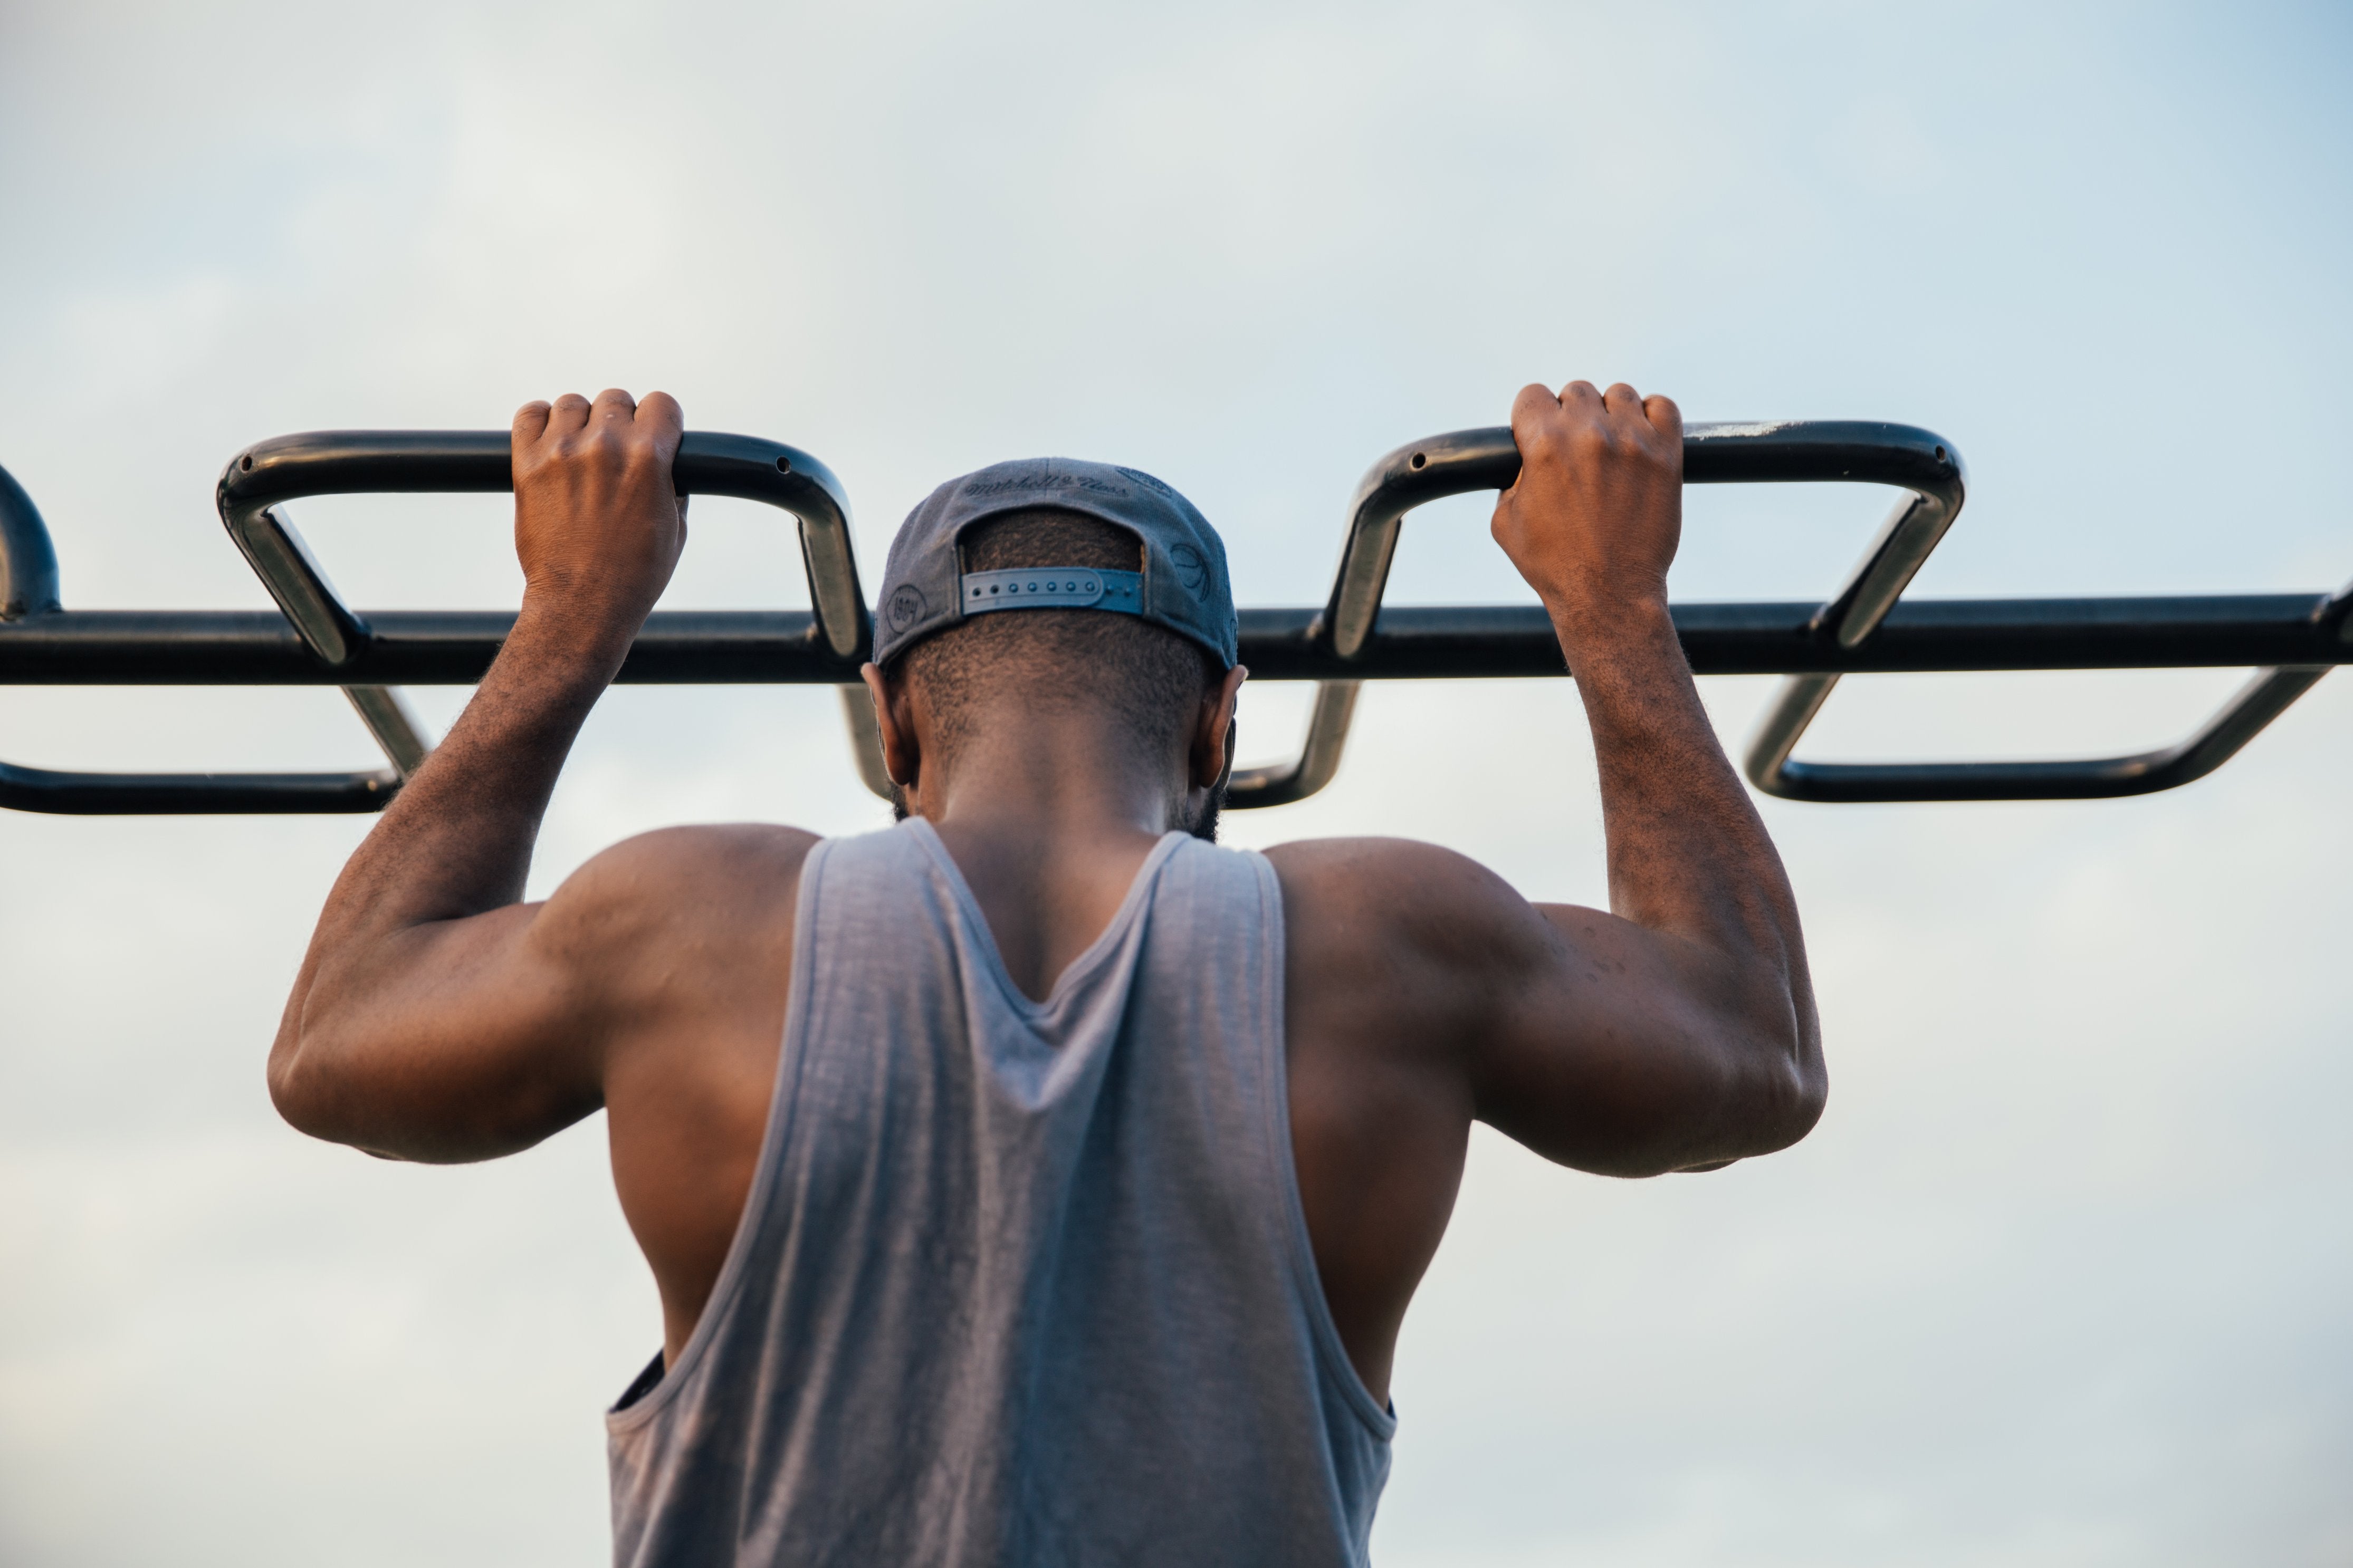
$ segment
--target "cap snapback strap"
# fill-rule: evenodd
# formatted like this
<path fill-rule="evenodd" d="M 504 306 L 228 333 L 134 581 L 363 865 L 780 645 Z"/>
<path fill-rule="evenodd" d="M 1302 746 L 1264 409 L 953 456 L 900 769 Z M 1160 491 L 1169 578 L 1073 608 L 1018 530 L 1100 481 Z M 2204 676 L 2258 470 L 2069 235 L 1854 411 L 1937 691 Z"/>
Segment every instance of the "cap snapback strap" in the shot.
<path fill-rule="evenodd" d="M 1141 572 L 1062 566 L 968 572 L 961 576 L 961 605 L 965 616 L 991 611 L 1027 608 L 1089 608 L 1141 616 Z"/>

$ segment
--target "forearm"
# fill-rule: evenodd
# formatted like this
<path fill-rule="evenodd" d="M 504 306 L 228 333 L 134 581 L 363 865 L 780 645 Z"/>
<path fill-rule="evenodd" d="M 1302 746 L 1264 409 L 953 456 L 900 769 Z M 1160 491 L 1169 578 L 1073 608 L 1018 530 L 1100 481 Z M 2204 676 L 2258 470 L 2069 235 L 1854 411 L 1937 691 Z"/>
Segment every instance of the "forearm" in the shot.
<path fill-rule="evenodd" d="M 1665 588 L 1682 528 L 1682 416 L 1671 399 L 1573 381 L 1557 395 L 1531 384 L 1514 401 L 1513 427 L 1523 466 L 1494 510 L 1493 534 L 1546 606 L 1588 715 L 1599 769 L 1614 922 L 1566 908 L 1549 912 L 1583 1021 L 1578 1049 L 1608 1064 L 1567 1118 L 1537 1119 L 1569 1161 L 1627 1173 L 1708 1166 L 1786 1145 L 1811 1127 L 1826 1093 L 1814 1008 L 1793 893 L 1760 817 L 1714 734 L 1674 629 Z M 1544 1041 L 1549 1026 L 1539 1020 L 1526 1033 Z M 1527 1097 L 1546 1103 L 1541 1083 Z"/>
<path fill-rule="evenodd" d="M 1706 716 L 1663 598 L 1557 605 L 1552 612 L 1592 731 L 1602 801 L 1612 910 L 1638 925 L 1686 941 L 1727 962 L 1742 993 L 1778 1005 L 1797 1045 L 1810 1052 L 1813 1033 L 1811 1001 L 1794 896 L 1778 853 Z"/>
<path fill-rule="evenodd" d="M 400 792 L 338 879 L 322 912 L 288 1009 L 280 1047 L 290 1047 L 318 1003 L 349 1001 L 405 934 L 433 922 L 459 919 L 511 904 L 521 899 L 542 816 L 572 742 L 626 651 L 628 639 L 617 632 L 540 609 L 528 601 L 509 638 L 449 735 Z"/>

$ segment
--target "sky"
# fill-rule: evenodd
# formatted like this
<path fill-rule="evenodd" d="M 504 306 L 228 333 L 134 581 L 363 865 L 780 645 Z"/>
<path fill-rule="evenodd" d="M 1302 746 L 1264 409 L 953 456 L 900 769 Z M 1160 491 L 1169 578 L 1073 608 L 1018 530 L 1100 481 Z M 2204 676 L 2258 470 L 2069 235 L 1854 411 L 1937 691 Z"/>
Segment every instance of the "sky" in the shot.
<path fill-rule="evenodd" d="M 1966 455 L 1971 497 L 1918 595 L 2327 590 L 2353 574 L 2346 511 L 2353 19 L 2329 5 L 0 5 L 0 454 L 50 521 L 69 607 L 267 605 L 210 510 L 220 464 L 261 437 L 330 426 L 498 427 L 524 399 L 613 384 L 678 395 L 692 426 L 779 438 L 822 456 L 849 486 L 870 584 L 895 521 L 939 479 L 999 458 L 1055 451 L 1145 467 L 1184 489 L 1224 530 L 1244 605 L 1320 602 L 1356 477 L 1400 442 L 1502 419 L 1525 382 L 1626 379 L 1702 418 L 1867 417 L 1931 426 Z M 2346 1168 L 2353 678 L 2336 676 L 2209 781 L 2132 802 L 1764 808 L 1805 910 L 1833 1080 L 1824 1123 L 1797 1149 L 1719 1173 L 1630 1184 L 1562 1172 L 1486 1133 L 1398 1352 L 1397 1463 L 1374 1541 L 1386 1565 L 2353 1564 L 2353 1177 Z M 0 1561 L 30 1568 L 594 1562 L 608 1550 L 600 1414 L 659 1342 L 655 1298 L 611 1198 L 598 1121 L 494 1165 L 413 1169 L 302 1140 L 270 1111 L 261 1060 L 311 919 L 366 819 L 0 818 Z M 1462 848 L 1537 899 L 1605 900 L 1591 755 L 1567 682 L 1373 687 L 1338 781 L 1309 803 L 1228 817 L 1231 843 L 1377 830 Z M 878 826 L 824 690 L 626 688 L 591 720 L 548 818 L 534 892 L 615 838 L 665 823 L 765 817 L 834 833 Z M 1850 679 L 1806 743 L 1818 758 L 2052 756 L 2145 748 L 2187 731 L 2242 671 Z M 367 738 L 332 691 L 0 689 L 0 757 L 54 767 L 371 766 Z M 512 606 L 519 594 L 500 497 L 305 501 L 293 512 L 347 596 L 365 608 Z M 1888 498 L 1799 487 L 1694 491 L 1674 590 L 1686 599 L 1804 597 L 1834 588 Z M 756 506 L 699 501 L 673 608 L 805 604 L 790 537 Z M 1525 601 L 1469 497 L 1409 521 L 1391 602 Z M 1300 691 L 1246 693 L 1247 748 L 1275 757 L 1304 722 Z M 1736 748 L 1772 683 L 1703 683 Z M 411 694 L 445 728 L 465 691 Z"/>

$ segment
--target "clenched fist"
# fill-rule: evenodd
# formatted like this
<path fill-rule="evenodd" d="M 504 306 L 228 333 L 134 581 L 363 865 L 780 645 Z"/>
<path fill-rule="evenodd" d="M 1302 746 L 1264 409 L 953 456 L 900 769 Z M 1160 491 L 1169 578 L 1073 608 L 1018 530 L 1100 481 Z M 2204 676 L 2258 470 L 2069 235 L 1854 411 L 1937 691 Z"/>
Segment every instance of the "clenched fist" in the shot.
<path fill-rule="evenodd" d="M 1577 380 L 1555 395 L 1540 384 L 1525 387 L 1514 403 L 1511 425 L 1523 464 L 1515 484 L 1501 493 L 1491 525 L 1495 541 L 1556 616 L 1666 604 L 1666 574 L 1679 543 L 1683 468 L 1683 424 L 1676 404 L 1662 396 L 1642 397 L 1622 383 L 1598 393 L 1591 384 Z"/>
<path fill-rule="evenodd" d="M 575 394 L 522 406 L 512 424 L 517 552 L 526 579 L 525 607 L 582 628 L 632 637 L 671 577 L 685 540 L 685 499 L 676 492 L 671 468 L 683 430 L 683 414 L 675 399 L 657 391 L 638 404 L 625 391 L 608 388 L 592 402 Z"/>

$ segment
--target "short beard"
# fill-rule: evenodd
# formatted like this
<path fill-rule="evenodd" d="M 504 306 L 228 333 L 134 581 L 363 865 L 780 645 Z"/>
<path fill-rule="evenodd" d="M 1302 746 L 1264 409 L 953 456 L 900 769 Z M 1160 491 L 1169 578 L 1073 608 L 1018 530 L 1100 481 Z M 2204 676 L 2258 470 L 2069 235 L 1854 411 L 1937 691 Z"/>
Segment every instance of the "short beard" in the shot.
<path fill-rule="evenodd" d="M 1199 809 L 1192 815 L 1190 820 L 1181 820 L 1176 825 L 1198 839 L 1213 844 L 1217 842 L 1219 824 L 1227 792 L 1226 780 L 1222 778 L 1206 795 Z"/>
<path fill-rule="evenodd" d="M 1227 781 L 1222 778 L 1207 795 L 1199 809 L 1187 819 L 1181 819 L 1176 826 L 1198 839 L 1213 844 L 1217 842 L 1218 830 L 1227 792 Z M 906 822 L 910 815 L 903 788 L 893 781 L 890 796 L 894 824 Z"/>

